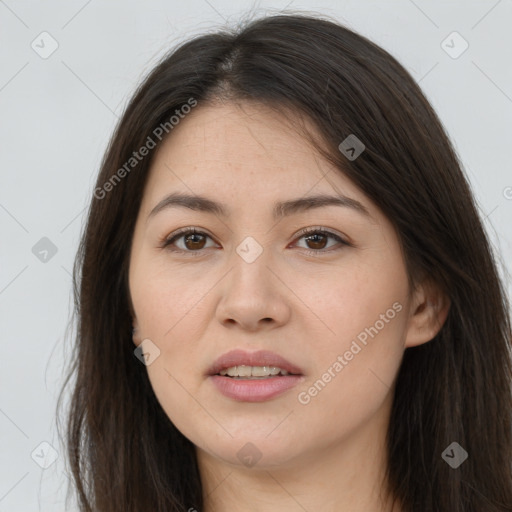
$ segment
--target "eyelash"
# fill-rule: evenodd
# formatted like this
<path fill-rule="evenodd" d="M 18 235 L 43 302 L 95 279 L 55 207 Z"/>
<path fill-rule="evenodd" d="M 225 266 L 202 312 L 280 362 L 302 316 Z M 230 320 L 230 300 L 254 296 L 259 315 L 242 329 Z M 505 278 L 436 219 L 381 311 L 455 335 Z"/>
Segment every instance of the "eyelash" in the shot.
<path fill-rule="evenodd" d="M 203 249 L 201 249 L 194 251 L 178 249 L 172 249 L 168 247 L 179 239 L 186 235 L 193 234 L 203 235 L 213 239 L 211 236 L 206 233 L 197 230 L 193 227 L 185 227 L 173 233 L 161 241 L 160 247 L 173 252 L 189 254 L 195 256 L 200 256 Z M 300 231 L 297 235 L 301 238 L 314 234 L 321 234 L 335 239 L 344 246 L 348 246 L 352 247 L 352 245 L 338 235 L 322 228 L 312 227 Z M 318 257 L 326 253 L 332 252 L 336 250 L 330 249 L 319 249 L 315 250 L 302 248 L 303 251 L 310 256 Z"/>

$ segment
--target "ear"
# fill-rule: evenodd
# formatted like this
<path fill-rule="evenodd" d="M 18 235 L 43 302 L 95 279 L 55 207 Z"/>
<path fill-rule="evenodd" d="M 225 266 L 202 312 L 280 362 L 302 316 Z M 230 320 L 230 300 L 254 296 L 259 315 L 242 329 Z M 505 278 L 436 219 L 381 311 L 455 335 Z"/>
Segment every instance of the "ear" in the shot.
<path fill-rule="evenodd" d="M 141 338 L 140 333 L 138 322 L 135 315 L 132 315 L 132 328 L 133 326 L 132 335 L 132 339 L 134 343 L 137 347 L 139 346 L 141 342 Z"/>
<path fill-rule="evenodd" d="M 129 313 L 132 320 L 132 340 L 136 347 L 140 346 L 141 341 L 140 332 L 137 317 L 134 310 L 133 303 L 131 298 L 131 294 L 128 294 L 128 301 Z"/>
<path fill-rule="evenodd" d="M 438 285 L 430 281 L 426 280 L 417 287 L 413 294 L 413 299 L 411 305 L 408 327 L 405 344 L 405 348 L 421 345 L 433 339 L 441 329 L 445 322 L 451 305 L 451 299 L 442 291 Z"/>

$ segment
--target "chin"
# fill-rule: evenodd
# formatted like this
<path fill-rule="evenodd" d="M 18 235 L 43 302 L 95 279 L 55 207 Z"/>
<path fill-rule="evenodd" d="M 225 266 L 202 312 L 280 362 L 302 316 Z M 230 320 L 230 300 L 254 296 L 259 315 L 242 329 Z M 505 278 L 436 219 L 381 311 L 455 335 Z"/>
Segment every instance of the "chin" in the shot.
<path fill-rule="evenodd" d="M 201 450 L 205 450 L 211 457 L 221 460 L 227 464 L 239 468 L 245 467 L 249 470 L 272 470 L 296 466 L 296 459 L 301 455 L 304 450 L 304 446 L 297 442 L 290 440 L 284 444 L 279 440 L 266 438 L 263 434 L 258 438 L 256 438 L 246 435 L 242 437 L 231 439 L 220 445 L 218 443 L 213 446 L 206 446 Z M 297 451 L 300 446 L 301 452 Z"/>

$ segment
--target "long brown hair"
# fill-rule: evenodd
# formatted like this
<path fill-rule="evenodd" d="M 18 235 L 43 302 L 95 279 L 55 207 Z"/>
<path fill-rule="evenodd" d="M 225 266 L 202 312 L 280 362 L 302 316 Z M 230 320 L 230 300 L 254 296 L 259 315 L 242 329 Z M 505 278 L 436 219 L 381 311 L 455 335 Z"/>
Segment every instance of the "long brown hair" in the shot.
<path fill-rule="evenodd" d="M 389 488 L 407 512 L 495 512 L 512 509 L 512 333 L 507 298 L 463 168 L 441 122 L 414 80 L 396 59 L 368 39 L 331 20 L 316 15 L 284 14 L 255 19 L 236 29 L 194 37 L 166 55 L 144 80 L 130 101 L 110 141 L 101 166 L 74 267 L 74 286 L 77 326 L 73 360 L 63 388 L 74 378 L 66 426 L 67 455 L 81 511 L 105 512 L 202 510 L 203 502 L 201 481 L 192 443 L 177 430 L 156 399 L 145 368 L 133 354 L 128 272 L 131 241 L 153 152 L 134 163 L 133 154 L 166 125 L 165 136 L 173 136 L 168 119 L 192 99 L 199 105 L 217 99 L 256 101 L 286 111 L 299 113 L 312 121 L 323 139 L 314 141 L 319 152 L 345 174 L 385 213 L 397 230 L 404 252 L 411 286 L 427 275 L 450 297 L 451 306 L 447 320 L 436 337 L 428 343 L 406 349 L 398 375 L 387 439 Z M 352 133 L 366 145 L 363 153 L 351 162 L 337 146 Z M 455 469 L 441 455 L 454 441 L 468 453 L 468 459 Z"/>

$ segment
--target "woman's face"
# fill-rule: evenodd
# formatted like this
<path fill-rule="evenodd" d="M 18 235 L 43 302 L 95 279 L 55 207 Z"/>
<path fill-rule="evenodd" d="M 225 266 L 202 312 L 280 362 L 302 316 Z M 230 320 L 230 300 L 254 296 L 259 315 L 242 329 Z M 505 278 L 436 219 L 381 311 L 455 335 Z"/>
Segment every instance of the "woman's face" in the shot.
<path fill-rule="evenodd" d="M 163 142 L 152 165 L 135 228 L 129 272 L 130 291 L 134 309 L 135 344 L 149 354 L 146 368 L 158 402 L 177 428 L 207 456 L 238 465 L 266 467 L 286 467 L 352 440 L 362 433 L 383 432 L 386 428 L 394 381 L 405 347 L 414 343 L 408 332 L 412 312 L 405 266 L 396 233 L 388 220 L 356 186 L 323 159 L 277 114 L 259 105 L 244 103 L 242 109 L 232 104 L 223 106 L 200 105 L 176 126 L 168 139 Z M 218 203 L 224 212 L 205 207 L 198 199 L 187 206 L 164 201 L 171 194 L 181 194 Z M 333 198 L 348 197 L 344 204 L 292 203 L 319 195 Z M 271 366 L 286 367 L 298 375 L 265 376 Z M 220 367 L 211 368 L 219 357 L 235 349 L 242 358 L 224 360 Z M 180 235 L 164 247 L 179 229 L 193 227 L 197 233 Z M 231 376 L 208 374 L 232 366 Z M 267 357 L 255 355 L 259 351 L 272 352 Z M 275 208 L 282 201 L 291 205 Z"/>

